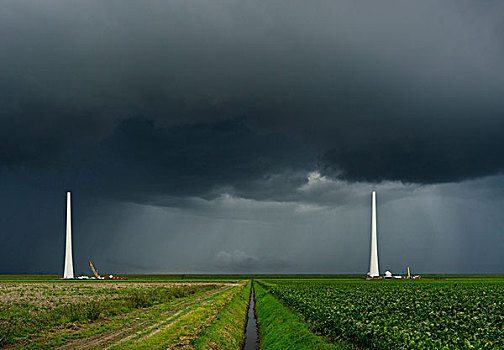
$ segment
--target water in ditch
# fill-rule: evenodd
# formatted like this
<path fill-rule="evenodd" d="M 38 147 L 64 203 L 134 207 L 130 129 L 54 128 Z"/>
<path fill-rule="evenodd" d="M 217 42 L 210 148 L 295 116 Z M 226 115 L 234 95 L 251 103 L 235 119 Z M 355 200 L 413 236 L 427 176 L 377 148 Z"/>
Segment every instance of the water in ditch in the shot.
<path fill-rule="evenodd" d="M 250 298 L 250 304 L 248 312 L 248 319 L 246 329 L 246 337 L 245 341 L 244 350 L 256 350 L 258 347 L 258 340 L 257 323 L 255 315 L 254 287 L 252 283 Z"/>

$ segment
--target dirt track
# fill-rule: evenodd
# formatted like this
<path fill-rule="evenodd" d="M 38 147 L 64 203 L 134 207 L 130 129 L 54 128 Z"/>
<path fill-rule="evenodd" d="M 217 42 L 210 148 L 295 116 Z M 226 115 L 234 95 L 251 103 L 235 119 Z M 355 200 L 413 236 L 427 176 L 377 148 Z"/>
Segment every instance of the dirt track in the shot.
<path fill-rule="evenodd" d="M 160 316 L 153 315 L 149 317 L 153 309 L 145 309 L 141 311 L 143 316 L 141 320 L 138 318 L 127 327 L 123 327 L 92 336 L 68 343 L 57 349 L 84 349 L 101 348 L 108 349 L 115 346 L 119 346 L 130 340 L 135 339 L 135 343 L 146 339 L 157 333 L 170 327 L 178 320 L 191 314 L 193 312 L 187 308 L 193 305 L 205 303 L 212 297 L 229 289 L 237 285 L 225 283 L 220 289 L 210 291 L 195 299 L 185 300 L 175 304 L 168 310 L 161 313 Z M 160 320 L 154 321 L 155 317 Z"/>

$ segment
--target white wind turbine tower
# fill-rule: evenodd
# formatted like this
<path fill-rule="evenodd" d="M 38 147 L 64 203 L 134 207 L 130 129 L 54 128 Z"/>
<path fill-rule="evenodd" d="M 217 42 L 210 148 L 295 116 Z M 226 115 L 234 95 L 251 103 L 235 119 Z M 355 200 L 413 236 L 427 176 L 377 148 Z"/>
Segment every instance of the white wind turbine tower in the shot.
<path fill-rule="evenodd" d="M 372 210 L 371 233 L 371 247 L 370 262 L 369 277 L 378 277 L 379 275 L 378 255 L 377 244 L 377 235 L 376 212 L 376 193 L 374 190 L 372 193 Z"/>
<path fill-rule="evenodd" d="M 66 214 L 66 241 L 65 258 L 64 271 L 63 278 L 74 278 L 73 266 L 72 249 L 72 242 L 71 211 L 71 193 L 67 191 L 66 204 L 67 211 Z"/>

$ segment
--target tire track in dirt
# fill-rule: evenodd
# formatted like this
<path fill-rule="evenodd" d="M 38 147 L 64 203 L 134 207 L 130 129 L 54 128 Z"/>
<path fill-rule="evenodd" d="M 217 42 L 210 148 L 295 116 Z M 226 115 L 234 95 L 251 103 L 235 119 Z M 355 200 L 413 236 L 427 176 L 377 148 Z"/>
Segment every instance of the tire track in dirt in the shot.
<path fill-rule="evenodd" d="M 111 347 L 119 345 L 147 331 L 154 329 L 155 330 L 134 341 L 138 342 L 147 338 L 173 325 L 177 321 L 169 322 L 182 313 L 185 310 L 180 310 L 174 314 L 170 317 L 162 321 L 148 327 L 140 330 L 126 337 L 121 339 L 115 343 L 105 348 L 106 349 L 110 349 Z M 199 303 L 203 304 L 208 302 L 207 300 L 216 295 L 224 292 L 230 289 L 233 286 L 225 286 L 216 291 L 211 292 L 204 296 L 188 303 L 184 303 L 184 308 Z M 177 310 L 164 311 L 166 312 L 161 313 L 162 316 L 171 314 Z M 190 315 L 194 311 L 192 310 L 183 314 L 180 318 Z"/>
<path fill-rule="evenodd" d="M 148 331 L 168 322 L 165 326 L 161 327 L 163 329 L 164 329 L 170 326 L 174 323 L 177 321 L 175 321 L 169 322 L 175 318 L 182 313 L 183 310 L 180 310 L 162 322 L 156 324 L 136 332 L 127 336 L 127 337 L 120 339 L 116 342 L 104 348 L 105 349 L 109 349 L 115 346 L 118 346 L 127 341 L 138 336 L 146 331 Z M 143 337 L 135 341 L 136 342 L 147 337 L 152 335 L 158 332 L 160 328 L 159 328 L 152 332 L 147 334 Z M 188 315 L 193 312 L 192 311 L 188 312 L 181 316 L 183 317 Z"/>
<path fill-rule="evenodd" d="M 237 284 L 226 285 L 215 291 L 211 291 L 198 298 L 192 300 L 182 301 L 173 305 L 175 308 L 162 312 L 160 316 L 172 315 L 162 321 L 150 326 L 146 325 L 153 319 L 138 322 L 128 327 L 122 327 L 113 331 L 103 334 L 99 334 L 70 343 L 57 348 L 61 350 L 78 349 L 106 348 L 107 349 L 121 344 L 126 341 L 131 339 L 145 332 L 164 325 L 165 324 L 182 313 L 184 309 L 192 305 L 199 303 L 227 290 L 228 290 Z M 146 310 L 146 313 L 153 310 Z M 187 315 L 185 313 L 182 317 Z M 174 323 L 171 321 L 170 325 Z"/>

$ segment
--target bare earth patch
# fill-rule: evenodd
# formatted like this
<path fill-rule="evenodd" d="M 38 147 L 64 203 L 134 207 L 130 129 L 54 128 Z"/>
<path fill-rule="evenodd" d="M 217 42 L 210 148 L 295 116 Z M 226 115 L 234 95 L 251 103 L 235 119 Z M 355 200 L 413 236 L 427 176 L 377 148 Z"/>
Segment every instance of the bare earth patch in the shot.
<path fill-rule="evenodd" d="M 52 282 L 32 283 L 28 282 L 12 283 L 0 283 L 0 310 L 7 310 L 12 307 L 22 307 L 29 310 L 30 313 L 36 313 L 42 311 L 46 311 L 62 305 L 94 301 L 100 301 L 106 299 L 113 299 L 133 289 L 141 289 L 146 290 L 154 288 L 163 287 L 164 288 L 191 285 L 209 284 L 207 283 L 156 282 L 104 282 L 100 281 L 84 282 Z"/>

